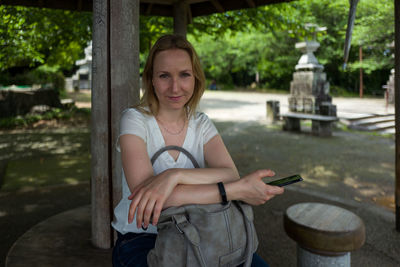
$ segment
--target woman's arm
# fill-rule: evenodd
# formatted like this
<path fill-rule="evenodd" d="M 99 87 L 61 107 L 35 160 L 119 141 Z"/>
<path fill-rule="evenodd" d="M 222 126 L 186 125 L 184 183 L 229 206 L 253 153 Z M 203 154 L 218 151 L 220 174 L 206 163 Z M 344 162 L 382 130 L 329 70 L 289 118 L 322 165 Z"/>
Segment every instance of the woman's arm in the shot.
<path fill-rule="evenodd" d="M 228 182 L 236 180 L 240 178 L 236 167 L 229 153 L 226 148 L 220 135 L 217 134 L 204 145 L 204 157 L 207 164 L 207 168 L 189 169 L 170 169 L 168 175 L 175 180 L 177 184 L 184 184 L 188 185 L 199 184 L 208 184 L 220 182 Z"/>
<path fill-rule="evenodd" d="M 273 171 L 269 170 L 258 170 L 238 180 L 232 181 L 224 184 L 228 200 L 240 200 L 252 205 L 260 205 L 264 203 L 275 196 L 284 192 L 283 188 L 266 184 L 261 178 L 270 177 L 275 175 Z M 222 199 L 217 184 L 203 184 L 201 185 L 179 185 L 174 188 L 173 192 L 164 204 L 164 208 L 172 206 L 179 206 L 183 199 L 188 204 L 210 204 L 221 203 Z M 138 207 L 137 220 L 137 224 L 139 228 L 143 224 L 145 228 L 149 225 L 151 216 L 152 216 L 152 223 L 156 226 L 160 214 L 154 210 L 152 214 L 150 210 L 145 210 L 145 212 L 140 212 Z M 134 210 L 130 209 L 130 215 L 131 221 L 133 220 Z"/>
<path fill-rule="evenodd" d="M 174 192 L 174 188 L 179 184 L 214 184 L 221 181 L 226 182 L 232 181 L 239 178 L 236 168 L 219 135 L 215 136 L 205 145 L 204 150 L 205 158 L 210 168 L 202 169 L 169 169 L 158 175 L 154 176 L 153 170 L 151 164 L 144 141 L 137 136 L 128 134 L 120 137 L 120 142 L 122 163 L 129 188 L 132 193 L 130 199 L 132 199 L 128 221 L 132 222 L 136 208 L 138 218 L 143 217 L 143 212 L 150 215 L 153 214 L 153 220 L 157 221 L 159 215 L 164 206 L 165 202 L 173 192 L 173 197 L 168 206 L 177 206 L 190 203 L 202 203 L 208 199 L 205 194 L 197 194 L 193 195 L 181 189 Z M 137 221 L 140 228 L 140 220 Z"/>
<path fill-rule="evenodd" d="M 266 184 L 262 179 L 266 177 L 272 177 L 276 174 L 270 170 L 259 170 L 245 176 L 239 180 L 232 181 L 224 184 L 228 200 L 240 200 L 252 205 L 259 205 L 264 203 L 277 194 L 280 194 L 284 192 L 283 188 Z M 179 185 L 173 191 L 181 194 L 173 194 L 169 197 L 164 206 L 165 208 L 173 206 L 179 206 L 177 202 L 174 202 L 178 196 L 186 199 L 188 204 L 213 204 L 222 202 L 222 201 L 217 184 L 208 184 L 204 185 Z"/>
<path fill-rule="evenodd" d="M 212 168 L 208 170 L 200 169 L 186 170 L 181 177 L 190 177 L 194 174 L 203 184 L 196 184 L 178 185 L 178 176 L 173 176 L 179 171 L 174 169 L 167 170 L 158 175 L 154 176 L 152 167 L 147 152 L 146 145 L 142 139 L 133 135 L 122 135 L 120 139 L 122 157 L 122 161 L 127 182 L 132 194 L 129 198 L 132 200 L 129 211 L 128 222 L 132 223 L 134 215 L 137 210 L 137 226 L 141 227 L 143 222 L 144 226 L 147 227 L 152 216 L 152 224 L 157 224 L 162 209 L 171 206 L 179 206 L 185 204 L 208 204 L 221 202 L 221 200 L 216 183 L 222 181 L 226 182 L 226 189 L 229 200 L 242 200 L 250 204 L 261 204 L 276 194 L 283 193 L 282 189 L 269 186 L 262 182 L 261 178 L 275 175 L 272 171 L 257 172 L 242 179 L 238 180 L 237 169 L 233 166 L 234 170 L 228 166 L 222 169 L 224 161 L 218 160 L 208 164 L 219 168 Z M 235 173 L 234 177 L 226 176 L 226 172 Z M 201 178 L 208 178 L 206 184 Z M 214 141 L 219 139 L 214 137 L 210 142 Z M 224 162 L 233 163 L 229 155 L 230 160 Z M 204 154 L 213 153 L 210 150 Z M 215 156 L 221 155 L 216 152 Z M 212 158 L 205 156 L 210 160 Z M 191 181 L 190 178 L 185 181 Z"/>

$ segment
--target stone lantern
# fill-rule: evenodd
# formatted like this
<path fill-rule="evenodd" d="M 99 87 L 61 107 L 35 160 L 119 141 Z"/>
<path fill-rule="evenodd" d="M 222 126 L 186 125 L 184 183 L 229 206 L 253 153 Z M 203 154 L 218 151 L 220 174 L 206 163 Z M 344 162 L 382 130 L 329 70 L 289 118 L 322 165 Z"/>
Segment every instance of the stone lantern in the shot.
<path fill-rule="evenodd" d="M 315 33 L 318 31 L 326 30 L 326 28 L 320 28 L 312 24 L 307 24 L 306 27 L 313 27 L 314 33 L 314 40 L 306 40 L 303 42 L 296 43 L 295 48 L 300 50 L 303 54 L 295 67 L 296 70 L 293 74 L 293 79 L 290 85 L 289 110 L 292 112 L 297 112 L 317 114 L 332 116 L 336 116 L 336 106 L 332 105 L 332 99 L 329 93 L 329 83 L 326 78 L 326 73 L 323 72 L 324 68 L 318 61 L 314 54 L 314 52 L 321 46 L 315 39 Z"/>
<path fill-rule="evenodd" d="M 386 89 L 386 94 L 385 96 L 388 104 L 394 104 L 394 83 L 395 71 L 393 68 L 392 70 L 386 85 L 382 87 Z M 393 42 L 388 46 L 393 49 L 395 46 L 394 42 Z"/>
<path fill-rule="evenodd" d="M 82 89 L 91 89 L 92 71 L 92 43 L 91 41 L 84 51 L 85 53 L 85 58 L 76 61 L 76 65 L 80 67 L 72 77 L 66 78 L 66 89 L 69 91 L 73 90 L 78 91 Z"/>

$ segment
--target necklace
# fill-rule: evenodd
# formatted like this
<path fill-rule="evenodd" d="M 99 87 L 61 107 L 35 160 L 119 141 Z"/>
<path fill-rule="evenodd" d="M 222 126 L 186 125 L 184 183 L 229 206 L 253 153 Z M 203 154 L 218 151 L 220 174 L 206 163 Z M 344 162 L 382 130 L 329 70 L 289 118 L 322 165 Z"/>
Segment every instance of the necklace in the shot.
<path fill-rule="evenodd" d="M 166 132 L 171 135 L 180 135 L 183 131 L 185 127 L 186 123 L 186 117 L 184 117 L 184 122 L 182 128 L 177 132 L 173 132 L 167 129 L 164 125 L 160 120 L 156 118 L 157 122 L 159 122 L 159 123 Z"/>

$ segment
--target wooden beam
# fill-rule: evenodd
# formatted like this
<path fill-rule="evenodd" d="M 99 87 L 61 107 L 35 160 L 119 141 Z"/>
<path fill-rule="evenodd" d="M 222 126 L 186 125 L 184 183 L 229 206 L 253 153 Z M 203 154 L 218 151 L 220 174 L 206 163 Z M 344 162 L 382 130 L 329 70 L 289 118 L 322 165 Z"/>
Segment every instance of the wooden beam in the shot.
<path fill-rule="evenodd" d="M 107 249 L 111 247 L 111 229 L 110 224 L 111 218 L 110 214 L 111 188 L 109 177 L 110 177 L 110 163 L 111 159 L 110 152 L 110 139 L 109 126 L 110 122 L 109 111 L 109 88 L 110 84 L 109 45 L 109 0 L 94 0 L 93 5 L 93 37 L 92 52 L 93 62 L 92 70 L 91 127 L 91 178 L 92 238 L 92 242 L 95 247 Z"/>
<path fill-rule="evenodd" d="M 177 1 L 173 6 L 174 20 L 173 25 L 174 29 L 174 33 L 186 37 L 187 31 L 187 20 L 188 16 L 187 13 L 188 6 L 187 1 L 183 0 L 185 1 Z"/>
<path fill-rule="evenodd" d="M 221 4 L 220 4 L 218 0 L 211 0 L 212 5 L 214 6 L 217 11 L 221 13 L 225 12 L 225 10 Z"/>
<path fill-rule="evenodd" d="M 81 6 L 79 6 L 79 4 L 77 0 L 71 1 L 67 1 L 35 0 L 36 1 L 30 0 L 0 0 L 0 4 L 3 5 L 19 6 L 34 7 L 44 8 L 59 9 L 65 10 L 82 11 L 92 11 L 93 7 L 93 0 L 80 0 Z"/>
<path fill-rule="evenodd" d="M 241 0 L 190 0 L 190 4 L 192 8 L 192 17 L 208 15 L 218 12 L 224 12 L 232 10 L 245 9 L 252 5 L 252 1 L 256 7 L 259 6 L 285 2 L 289 2 L 294 0 L 252 0 L 248 2 Z M 1 5 L 21 6 L 34 7 L 42 7 L 56 9 L 71 10 L 92 11 L 93 7 L 93 0 L 82 0 L 82 8 L 78 7 L 77 0 L 6 0 L 0 0 Z M 153 4 L 150 15 L 155 16 L 162 16 L 173 17 L 173 4 L 177 0 L 141 0 L 140 8 L 141 14 L 146 15 L 146 11 L 149 4 Z M 211 1 L 214 1 L 215 4 L 220 6 L 223 8 L 216 8 Z M 42 5 L 40 5 L 40 1 L 41 1 Z"/>
<path fill-rule="evenodd" d="M 82 11 L 83 4 L 82 0 L 78 0 L 77 7 L 77 11 Z"/>
<path fill-rule="evenodd" d="M 112 188 L 111 219 L 115 207 L 120 201 L 122 197 L 122 167 L 120 154 L 116 149 L 116 145 L 119 134 L 119 123 L 123 110 L 138 104 L 140 99 L 139 66 L 139 0 L 112 0 L 110 8 L 110 119 L 110 141 L 109 145 L 111 148 L 111 172 Z"/>
<path fill-rule="evenodd" d="M 256 6 L 253 0 L 246 0 L 247 4 L 248 2 L 249 7 L 253 8 L 257 7 Z"/>
<path fill-rule="evenodd" d="M 191 7 L 190 5 L 187 5 L 187 24 L 191 24 L 193 23 L 193 19 Z"/>
<path fill-rule="evenodd" d="M 394 13 L 395 27 L 395 77 L 394 81 L 395 101 L 395 121 L 396 135 L 395 133 L 396 141 L 396 157 L 395 164 L 396 162 L 395 189 L 395 198 L 396 220 L 396 230 L 400 233 L 400 20 L 397 18 L 400 18 L 400 0 L 393 0 L 395 1 L 394 5 L 395 9 Z"/>
<path fill-rule="evenodd" d="M 145 15 L 150 15 L 152 10 L 153 4 L 151 3 L 149 4 L 148 5 L 146 9 Z"/>

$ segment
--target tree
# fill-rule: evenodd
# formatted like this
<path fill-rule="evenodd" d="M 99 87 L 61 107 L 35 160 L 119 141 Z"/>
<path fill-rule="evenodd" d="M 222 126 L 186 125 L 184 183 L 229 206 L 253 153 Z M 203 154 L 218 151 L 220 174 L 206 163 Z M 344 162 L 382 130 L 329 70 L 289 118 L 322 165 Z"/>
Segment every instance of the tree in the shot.
<path fill-rule="evenodd" d="M 0 48 L 0 71 L 15 68 L 20 69 L 29 68 L 33 68 L 43 64 L 51 66 L 59 66 L 60 69 L 70 69 L 78 58 L 83 57 L 83 49 L 91 39 L 91 33 L 92 17 L 91 13 L 86 13 L 56 10 L 8 6 L 0 6 L 0 38 L 2 41 Z"/>
<path fill-rule="evenodd" d="M 320 63 L 324 65 L 331 87 L 340 87 L 350 91 L 358 90 L 358 70 L 361 66 L 365 72 L 364 81 L 367 91 L 377 91 L 386 81 L 393 64 L 392 52 L 388 46 L 394 39 L 393 0 L 361 0 L 358 6 L 349 60 L 348 69 L 343 70 L 343 51 L 349 6 L 348 0 L 302 0 L 243 10 L 232 11 L 194 18 L 192 23 L 188 27 L 189 38 L 195 46 L 201 57 L 207 77 L 227 84 L 243 86 L 254 81 L 255 73 L 259 73 L 262 84 L 268 87 L 288 90 L 294 68 L 301 55 L 294 47 L 295 43 L 311 37 L 304 25 L 308 22 L 327 27 L 326 31 L 319 34 L 316 39 L 322 44 L 316 55 Z M 0 71 L 14 72 L 37 67 L 41 65 L 52 66 L 65 72 L 73 67 L 75 61 L 83 56 L 83 49 L 91 38 L 92 17 L 90 13 L 79 13 L 57 10 L 50 10 L 34 8 L 0 6 L 0 37 L 2 41 L 0 45 Z M 149 49 L 159 36 L 173 31 L 173 18 L 140 16 L 140 54 L 142 68 Z M 361 44 L 364 50 L 364 60 L 362 66 L 358 60 L 358 48 Z"/>
<path fill-rule="evenodd" d="M 295 43 L 310 38 L 310 34 L 304 26 L 308 23 L 313 23 L 328 29 L 316 36 L 322 47 L 315 53 L 319 63 L 323 64 L 332 88 L 343 88 L 349 91 L 357 91 L 359 78 L 358 47 L 361 39 L 365 48 L 363 66 L 365 70 L 364 83 L 368 92 L 379 91 L 382 85 L 386 83 L 393 60 L 387 44 L 394 39 L 393 14 L 393 2 L 389 0 L 379 2 L 368 0 L 364 0 L 359 3 L 353 35 L 352 48 L 350 52 L 348 69 L 343 69 L 343 52 L 349 7 L 349 0 L 339 0 L 335 1 L 325 0 L 302 0 L 241 11 L 229 12 L 225 14 L 215 14 L 210 17 L 204 17 L 194 22 L 194 26 L 200 25 L 193 33 L 193 41 L 199 50 L 208 76 L 223 82 L 234 82 L 235 73 L 246 72 L 242 77 L 254 75 L 255 71 L 259 71 L 262 82 L 268 87 L 288 90 L 294 67 L 302 54 L 294 48 Z M 195 37 L 204 35 L 201 30 L 205 31 L 209 37 Z M 233 21 L 225 23 L 225 17 Z M 215 29 L 209 24 L 216 24 Z"/>
<path fill-rule="evenodd" d="M 394 65 L 394 60 L 392 56 L 392 52 L 389 46 L 394 40 L 394 10 L 394 2 L 390 0 L 375 1 L 365 0 L 360 2 L 357 12 L 359 17 L 356 21 L 352 44 L 356 49 L 360 46 L 364 48 L 363 53 L 364 60 L 362 64 L 356 61 L 349 66 L 353 70 L 357 70 L 361 67 L 368 74 L 381 69 L 391 69 Z"/>

